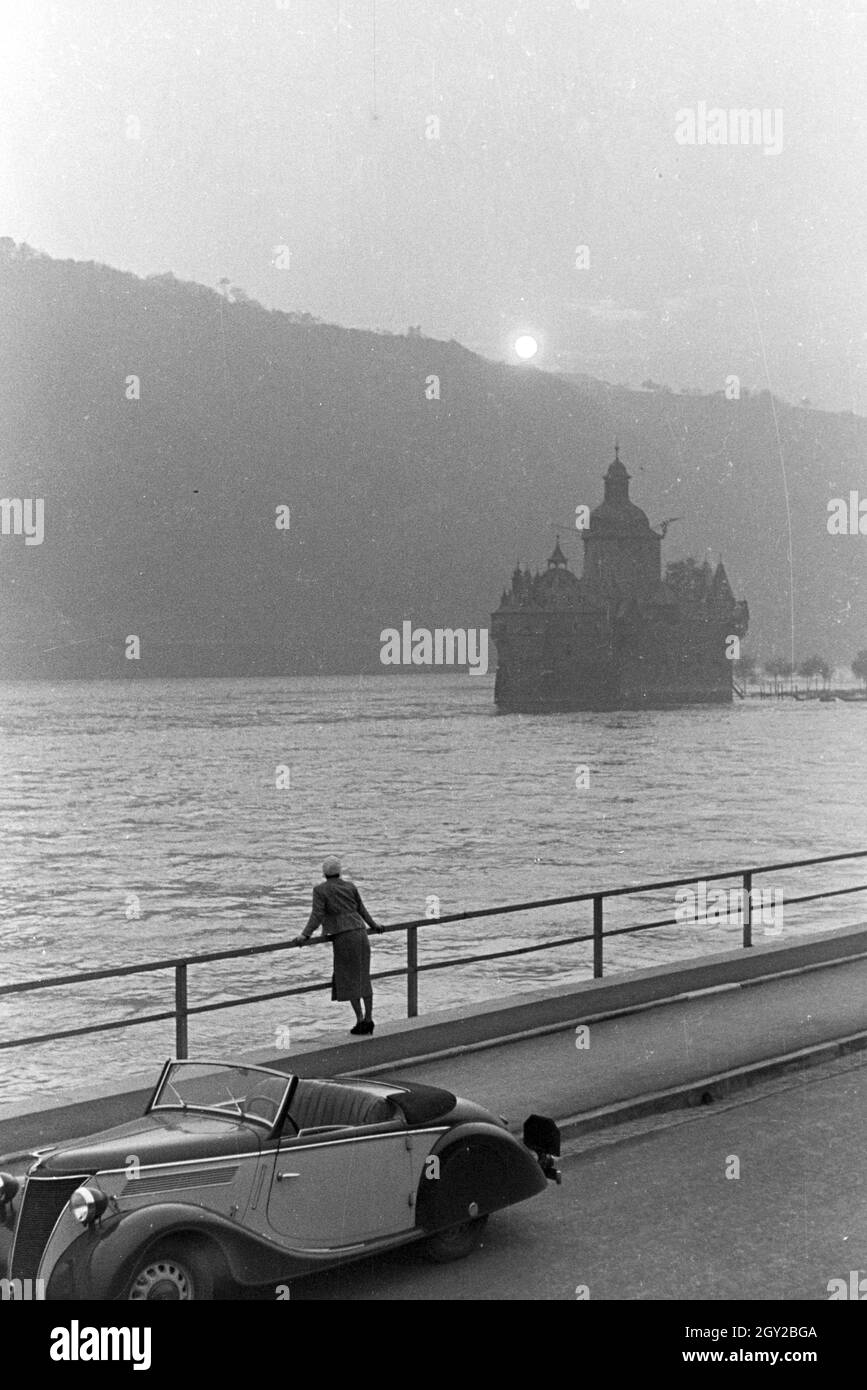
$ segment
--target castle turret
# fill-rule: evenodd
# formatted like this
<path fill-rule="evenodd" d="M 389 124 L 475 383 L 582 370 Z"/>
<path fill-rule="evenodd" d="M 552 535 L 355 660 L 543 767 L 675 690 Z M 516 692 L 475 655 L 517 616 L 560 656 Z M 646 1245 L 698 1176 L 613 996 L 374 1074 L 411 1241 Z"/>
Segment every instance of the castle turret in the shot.
<path fill-rule="evenodd" d="M 568 562 L 561 548 L 559 535 L 557 534 L 555 548 L 547 563 L 549 568 L 555 567 L 566 567 Z"/>
<path fill-rule="evenodd" d="M 712 601 L 720 603 L 724 606 L 734 605 L 735 600 L 721 559 L 713 575 L 711 586 L 711 597 Z"/>
<path fill-rule="evenodd" d="M 642 595 L 659 583 L 661 537 L 653 531 L 645 513 L 629 499 L 630 476 L 619 456 L 619 447 L 615 443 L 615 456 L 604 476 L 604 501 L 590 513 L 589 527 L 584 536 L 584 579 L 595 591 L 606 594 Z"/>
<path fill-rule="evenodd" d="M 630 476 L 619 456 L 619 445 L 615 442 L 615 456 L 604 477 L 604 502 L 622 506 L 629 503 L 629 484 Z"/>

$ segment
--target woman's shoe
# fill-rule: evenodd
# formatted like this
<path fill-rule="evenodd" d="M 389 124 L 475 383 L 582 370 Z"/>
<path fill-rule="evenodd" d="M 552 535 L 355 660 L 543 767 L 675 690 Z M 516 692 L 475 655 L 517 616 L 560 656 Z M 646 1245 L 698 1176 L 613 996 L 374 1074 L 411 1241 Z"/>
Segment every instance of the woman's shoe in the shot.
<path fill-rule="evenodd" d="M 367 1020 L 364 1020 L 362 1024 L 362 1030 L 364 1033 L 369 1035 L 373 1033 L 375 1026 L 375 1022 L 371 1019 Z"/>
<path fill-rule="evenodd" d="M 364 1034 L 370 1031 L 363 1021 L 358 1021 L 355 1026 L 349 1030 L 351 1034 L 356 1035 Z"/>

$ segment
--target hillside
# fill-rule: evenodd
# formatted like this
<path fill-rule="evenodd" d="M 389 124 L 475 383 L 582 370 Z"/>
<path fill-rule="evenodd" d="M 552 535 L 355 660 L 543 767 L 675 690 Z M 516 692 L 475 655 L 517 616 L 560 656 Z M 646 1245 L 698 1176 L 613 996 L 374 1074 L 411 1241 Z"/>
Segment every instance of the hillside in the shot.
<path fill-rule="evenodd" d="M 578 503 L 597 504 L 615 435 L 633 478 L 632 496 L 654 522 L 677 516 L 663 548 L 664 559 L 721 554 L 737 595 L 748 598 L 753 618 L 748 646 L 762 657 L 789 651 L 789 573 L 786 490 L 792 530 L 797 655 L 817 651 L 842 664 L 867 643 L 866 537 L 828 536 L 827 502 L 859 487 L 867 498 L 867 420 L 774 403 L 767 392 L 738 400 L 627 389 L 489 362 L 450 342 L 349 330 L 278 312 L 164 275 L 144 280 L 97 264 L 57 261 L 25 251 L 0 241 L 0 403 L 3 441 L 0 497 L 45 498 L 45 542 L 27 547 L 22 536 L 0 536 L 0 675 L 7 677 L 379 671 L 379 632 L 407 617 L 424 626 L 485 626 L 516 559 L 542 565 L 553 544 L 552 520 L 569 522 Z M 141 636 L 142 661 L 124 660 L 124 637 Z M 580 569 L 580 546 L 575 531 L 561 537 L 568 556 Z M 441 400 L 426 400 L 426 379 L 439 376 Z M 288 532 L 274 525 L 279 505 L 291 509 Z M 131 375 L 140 379 L 140 399 L 126 399 Z"/>

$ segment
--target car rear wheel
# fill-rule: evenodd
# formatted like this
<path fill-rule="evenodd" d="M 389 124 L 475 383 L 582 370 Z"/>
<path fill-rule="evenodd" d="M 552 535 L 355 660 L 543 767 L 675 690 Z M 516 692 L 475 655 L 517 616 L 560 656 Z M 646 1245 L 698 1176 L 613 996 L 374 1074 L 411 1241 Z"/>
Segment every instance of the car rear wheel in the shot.
<path fill-rule="evenodd" d="M 481 1216 L 455 1227 L 437 1233 L 428 1238 L 425 1243 L 425 1254 L 428 1259 L 437 1263 L 444 1263 L 466 1258 L 478 1247 L 488 1220 L 487 1216 Z"/>
<path fill-rule="evenodd" d="M 178 1242 L 164 1244 L 140 1257 L 136 1263 L 128 1285 L 126 1301 L 208 1301 L 213 1298 L 215 1281 L 213 1269 L 204 1250 L 195 1246 Z"/>

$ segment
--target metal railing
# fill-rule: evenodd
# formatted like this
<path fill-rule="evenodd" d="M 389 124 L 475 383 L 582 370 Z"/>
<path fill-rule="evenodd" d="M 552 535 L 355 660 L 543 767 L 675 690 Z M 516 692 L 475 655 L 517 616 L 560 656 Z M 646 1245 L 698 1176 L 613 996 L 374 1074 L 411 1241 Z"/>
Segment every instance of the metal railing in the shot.
<path fill-rule="evenodd" d="M 752 947 L 752 890 L 755 876 L 847 860 L 867 858 L 867 850 L 850 852 L 703 874 L 511 904 L 412 920 L 383 928 L 384 933 L 406 932 L 406 966 L 373 973 L 372 980 L 407 976 L 407 1018 L 418 1015 L 418 976 L 424 972 L 523 955 L 592 941 L 593 977 L 603 977 L 603 947 L 605 939 L 681 923 L 677 916 L 607 930 L 603 929 L 605 900 L 698 884 L 740 879 L 742 892 L 743 948 Z M 188 1021 L 191 1016 L 330 989 L 330 982 L 279 989 L 206 1004 L 188 1004 L 188 972 L 190 967 L 295 949 L 290 941 L 221 950 L 1 985 L 0 997 L 34 991 L 167 970 L 174 970 L 174 1008 L 130 1018 L 0 1040 L 0 1050 L 95 1034 L 174 1019 L 176 1056 L 188 1056 Z M 581 903 L 592 903 L 592 930 L 525 946 L 481 954 L 461 956 L 419 964 L 418 933 L 421 928 L 443 927 L 447 924 Z M 867 891 L 867 883 L 786 898 L 790 905 Z M 324 937 L 310 944 L 326 944 Z"/>

